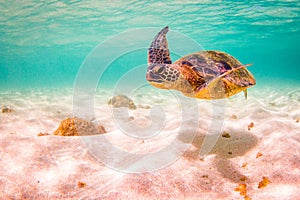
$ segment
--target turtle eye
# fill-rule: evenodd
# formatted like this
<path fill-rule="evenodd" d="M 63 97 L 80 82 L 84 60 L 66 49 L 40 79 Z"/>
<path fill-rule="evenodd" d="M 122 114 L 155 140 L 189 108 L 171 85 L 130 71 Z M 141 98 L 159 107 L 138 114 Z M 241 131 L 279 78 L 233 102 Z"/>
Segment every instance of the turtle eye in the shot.
<path fill-rule="evenodd" d="M 164 71 L 164 67 L 156 67 L 154 71 L 156 72 L 154 73 L 162 74 Z"/>

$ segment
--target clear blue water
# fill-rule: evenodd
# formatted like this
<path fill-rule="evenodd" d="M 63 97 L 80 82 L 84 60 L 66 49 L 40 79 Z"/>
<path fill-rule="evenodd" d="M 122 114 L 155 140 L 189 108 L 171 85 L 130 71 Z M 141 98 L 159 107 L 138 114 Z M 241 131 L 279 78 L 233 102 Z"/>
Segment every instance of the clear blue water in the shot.
<path fill-rule="evenodd" d="M 44 87 L 73 86 L 79 69 L 86 57 L 97 45 L 118 34 L 132 29 L 154 27 L 158 29 L 168 25 L 171 30 L 177 31 L 196 41 L 206 49 L 221 50 L 231 54 L 245 64 L 250 63 L 255 64 L 250 69 L 256 78 L 258 83 L 268 83 L 269 79 L 279 80 L 284 83 L 289 81 L 299 83 L 300 65 L 300 0 L 263 1 L 213 1 L 207 0 L 199 2 L 195 1 L 148 1 L 96 1 L 58 0 L 42 1 L 34 0 L 18 1 L 2 0 L 0 4 L 1 13 L 0 18 L 1 33 L 0 38 L 0 84 L 1 88 Z M 123 67 L 130 68 L 142 63 L 147 63 L 147 52 L 138 51 L 134 54 L 116 61 L 119 66 L 112 74 L 117 73 Z M 129 37 L 124 43 L 130 43 Z"/>

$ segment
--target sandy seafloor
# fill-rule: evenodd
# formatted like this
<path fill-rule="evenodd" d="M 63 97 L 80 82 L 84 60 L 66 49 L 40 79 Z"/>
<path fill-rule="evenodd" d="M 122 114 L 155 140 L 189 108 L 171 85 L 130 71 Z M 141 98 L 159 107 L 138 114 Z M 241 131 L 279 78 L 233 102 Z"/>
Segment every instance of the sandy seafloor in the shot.
<path fill-rule="evenodd" d="M 64 137 L 51 135 L 38 137 L 39 132 L 53 133 L 63 119 L 73 116 L 73 88 L 62 89 L 4 90 L 0 92 L 0 104 L 12 107 L 13 113 L 0 113 L 0 199 L 7 199 L 245 199 L 234 189 L 241 183 L 245 183 L 247 187 L 247 195 L 253 199 L 300 199 L 300 123 L 296 122 L 300 117 L 300 89 L 297 85 L 277 87 L 273 86 L 254 87 L 249 90 L 248 97 L 245 101 L 242 93 L 223 101 L 217 101 L 214 105 L 212 101 L 198 100 L 194 103 L 186 107 L 192 111 L 199 111 L 199 119 L 181 113 L 181 108 L 187 105 L 181 105 L 171 92 L 152 89 L 135 93 L 132 98 L 138 108 L 129 112 L 129 116 L 114 117 L 113 113 L 117 113 L 119 109 L 111 109 L 106 103 L 112 95 L 110 91 L 98 90 L 95 94 L 95 120 L 104 126 L 107 131 L 104 135 L 86 137 L 105 137 L 114 146 L 126 152 L 137 153 L 144 155 L 158 151 L 165 146 L 172 146 L 175 142 L 191 144 L 183 155 L 175 151 L 170 151 L 176 159 L 167 165 L 161 166 L 159 170 L 142 173 L 124 173 L 110 167 L 95 158 L 83 142 L 81 137 Z M 132 137 L 123 133 L 122 128 L 118 124 L 118 120 L 124 124 L 133 122 L 146 129 L 156 119 L 151 119 L 150 113 L 151 109 L 146 109 L 147 104 L 152 108 L 156 105 L 162 108 L 165 118 L 162 129 L 157 134 L 145 139 Z M 209 154 L 200 159 L 198 155 L 205 135 L 209 135 L 216 119 L 211 118 L 217 118 L 224 122 L 220 131 L 225 131 L 230 134 L 231 138 L 219 137 L 216 144 Z M 266 176 L 271 182 L 264 188 L 258 189 L 258 183 Z M 215 107 L 224 105 L 225 113 L 221 115 L 212 114 Z M 129 167 L 139 161 L 123 158 L 124 165 Z M 187 141 L 192 131 L 196 123 L 197 133 L 192 142 Z M 116 154 L 105 151 L 105 155 L 113 158 Z M 78 187 L 78 182 L 82 182 L 87 185 L 83 188 Z M 255 126 L 248 131 L 248 126 L 252 121 Z M 261 157 L 256 157 L 258 152 L 262 153 Z M 178 136 L 179 129 L 184 133 Z M 247 177 L 245 181 L 239 180 L 243 177 Z M 133 116 L 133 120 L 128 117 Z M 137 171 L 142 170 L 137 167 Z"/>

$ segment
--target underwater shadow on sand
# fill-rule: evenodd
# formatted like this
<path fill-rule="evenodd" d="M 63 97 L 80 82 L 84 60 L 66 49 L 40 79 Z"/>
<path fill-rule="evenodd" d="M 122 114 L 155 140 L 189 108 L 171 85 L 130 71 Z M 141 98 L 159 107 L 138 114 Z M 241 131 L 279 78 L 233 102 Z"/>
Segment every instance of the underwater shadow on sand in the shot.
<path fill-rule="evenodd" d="M 236 165 L 230 159 L 241 156 L 246 155 L 248 151 L 252 149 L 256 146 L 258 142 L 258 138 L 254 135 L 246 131 L 230 130 L 230 137 L 228 138 L 223 137 L 220 135 L 216 143 L 212 150 L 210 151 L 209 155 L 215 155 L 214 160 L 215 166 L 224 178 L 228 179 L 233 182 L 239 183 L 241 178 L 245 176 L 240 171 Z M 198 132 L 194 139 L 191 143 L 192 146 L 184 153 L 183 157 L 190 160 L 199 160 L 199 154 L 203 143 L 204 137 L 217 137 L 219 136 L 213 135 L 207 135 L 202 132 Z M 184 143 L 188 143 L 190 136 L 188 132 L 184 134 L 179 134 L 177 138 Z"/>

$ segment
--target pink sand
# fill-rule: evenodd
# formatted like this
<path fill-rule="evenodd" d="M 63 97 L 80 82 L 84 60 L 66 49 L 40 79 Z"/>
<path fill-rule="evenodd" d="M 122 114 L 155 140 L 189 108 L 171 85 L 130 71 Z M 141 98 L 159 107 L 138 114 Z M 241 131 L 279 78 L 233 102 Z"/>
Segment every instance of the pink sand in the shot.
<path fill-rule="evenodd" d="M 218 117 L 225 119 L 221 130 L 230 133 L 231 138 L 219 137 L 216 144 L 211 151 L 200 160 L 199 152 L 205 136 L 210 137 L 208 131 L 212 121 L 212 101 L 197 100 L 198 105 L 191 105 L 189 109 L 198 109 L 201 114 L 198 120 L 197 134 L 190 146 L 182 157 L 176 150 L 170 151 L 170 155 L 178 159 L 156 171 L 140 173 L 124 173 L 107 166 L 96 158 L 80 137 L 36 136 L 40 132 L 52 133 L 58 126 L 61 120 L 72 116 L 72 89 L 46 91 L 40 90 L 17 92 L 1 91 L 0 104 L 10 106 L 16 111 L 14 113 L 0 113 L 0 199 L 244 199 L 234 189 L 241 183 L 245 183 L 247 187 L 247 195 L 253 199 L 300 199 L 300 124 L 295 121 L 300 118 L 300 91 L 295 89 L 276 90 L 272 88 L 249 90 L 249 99 L 245 100 L 242 94 L 218 103 L 226 102 L 226 114 Z M 111 113 L 117 113 L 106 104 L 111 94 L 107 91 L 97 93 L 95 97 L 96 101 L 95 107 L 96 121 L 102 124 L 108 132 L 106 135 L 96 136 L 90 141 L 97 141 L 97 137 L 104 137 L 122 151 L 144 155 L 157 151 L 176 142 L 180 144 L 188 144 L 192 128 L 197 122 L 191 118 L 181 119 L 181 106 L 171 93 L 153 90 L 157 93 L 145 93 L 131 97 L 138 106 L 137 110 L 129 111 L 129 115 L 135 118 L 130 122 L 126 116 L 121 116 L 117 119 L 127 123 L 136 123 L 142 128 L 147 128 L 155 119 L 150 119 L 150 109 L 144 109 L 143 106 L 161 105 L 166 115 L 166 119 L 163 127 L 159 134 L 144 139 L 131 137 L 123 133 Z M 257 189 L 262 177 L 266 177 L 271 181 L 265 188 Z M 125 166 L 132 167 L 140 161 L 123 159 Z M 112 152 L 102 152 L 112 157 L 117 156 Z M 78 182 L 82 182 L 87 185 L 82 188 L 78 187 Z M 248 126 L 252 121 L 255 126 L 248 131 Z M 178 137 L 180 125 L 184 133 Z M 262 153 L 262 157 L 256 158 L 258 152 Z M 247 181 L 239 180 L 245 176 Z M 181 120 L 186 120 L 183 126 Z"/>

